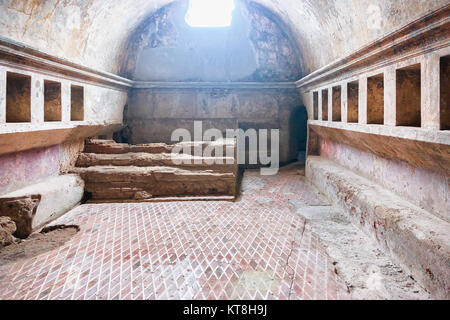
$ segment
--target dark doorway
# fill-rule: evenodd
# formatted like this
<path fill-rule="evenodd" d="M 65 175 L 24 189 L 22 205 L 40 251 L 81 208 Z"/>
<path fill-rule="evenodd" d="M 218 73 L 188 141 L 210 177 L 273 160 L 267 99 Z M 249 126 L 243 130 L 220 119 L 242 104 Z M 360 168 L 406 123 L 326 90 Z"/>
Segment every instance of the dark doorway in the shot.
<path fill-rule="evenodd" d="M 308 116 L 306 108 L 304 106 L 301 106 L 294 108 L 290 118 L 290 149 L 292 153 L 292 158 L 304 163 L 306 160 L 307 133 L 307 126 Z"/>

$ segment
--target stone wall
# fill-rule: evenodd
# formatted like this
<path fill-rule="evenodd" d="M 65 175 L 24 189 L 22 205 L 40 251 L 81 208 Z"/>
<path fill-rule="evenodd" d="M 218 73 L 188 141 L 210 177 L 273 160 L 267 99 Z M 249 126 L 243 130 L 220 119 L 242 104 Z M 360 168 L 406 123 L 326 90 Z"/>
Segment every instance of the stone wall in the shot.
<path fill-rule="evenodd" d="M 306 114 L 296 90 L 227 89 L 136 89 L 131 91 L 126 119 L 127 128 L 124 133 L 128 142 L 135 144 L 140 143 L 160 142 L 171 143 L 171 134 L 175 129 L 184 128 L 193 131 L 193 121 L 203 121 L 204 130 L 215 128 L 222 130 L 240 128 L 246 130 L 251 128 L 258 129 L 280 129 L 280 161 L 285 163 L 297 158 L 298 152 L 306 149 Z M 305 113 L 302 121 L 302 109 Z"/>
<path fill-rule="evenodd" d="M 97 136 L 98 134 L 112 132 L 122 126 L 123 110 L 126 103 L 128 94 L 127 90 L 109 80 L 109 85 L 103 76 L 84 73 L 81 78 L 82 70 L 71 67 L 67 70 L 56 69 L 54 57 L 44 56 L 26 47 L 18 47 L 10 45 L 11 53 L 7 56 L 0 54 L 0 195 L 12 192 L 39 182 L 45 179 L 67 173 L 74 165 L 78 154 L 83 148 L 85 138 Z M 57 68 L 65 69 L 64 61 Z M 7 42 L 1 42 L 0 46 L 8 46 Z M 21 56 L 27 51 L 26 58 Z M 2 47 L 1 52 L 8 49 Z M 40 63 L 36 64 L 38 58 Z"/>
<path fill-rule="evenodd" d="M 79 0 L 51 1 L 27 1 L 5 0 L 0 3 L 0 37 L 19 40 L 25 44 L 45 52 L 96 69 L 116 73 L 119 69 L 121 59 L 126 52 L 124 44 L 138 26 L 143 21 L 163 6 L 181 0 L 127 0 L 115 1 L 105 0 L 85 1 Z M 257 4 L 273 14 L 290 30 L 296 44 L 302 53 L 305 68 L 302 73 L 307 74 L 343 56 L 350 54 L 370 42 L 424 14 L 448 4 L 448 0 L 435 0 L 431 1 L 417 0 L 329 0 L 325 1 L 309 0 L 296 1 L 250 0 L 240 0 L 244 3 Z"/>
<path fill-rule="evenodd" d="M 301 77 L 300 54 L 289 37 L 269 13 L 254 5 L 247 5 L 237 0 L 231 26 L 224 28 L 198 28 L 189 26 L 185 20 L 188 3 L 183 1 L 165 6 L 141 23 L 134 34 L 129 40 L 123 66 L 122 75 L 137 81 L 182 81 L 189 82 L 212 81 L 296 81 Z"/>
<path fill-rule="evenodd" d="M 3 155 L 0 156 L 0 196 L 9 193 L 39 182 L 48 178 L 57 176 L 66 173 L 74 166 L 79 153 L 84 148 L 84 140 L 79 141 L 68 142 L 58 145 Z"/>
<path fill-rule="evenodd" d="M 123 65 L 122 74 L 134 80 L 137 87 L 130 92 L 126 122 L 127 127 L 121 136 L 132 144 L 155 142 L 173 143 L 170 136 L 175 129 L 182 128 L 192 131 L 194 121 L 203 121 L 203 129 L 217 128 L 223 131 L 227 129 L 280 129 L 280 162 L 286 163 L 296 159 L 299 151 L 306 148 L 306 114 L 301 122 L 302 101 L 291 83 L 301 77 L 301 61 L 300 54 L 290 38 L 275 17 L 261 7 L 254 4 L 237 1 L 231 26 L 227 28 L 194 28 L 187 25 L 185 19 L 188 2 L 181 1 L 163 7 L 143 21 L 129 40 L 126 58 Z"/>
<path fill-rule="evenodd" d="M 450 7 L 446 6 L 413 22 L 405 28 L 394 31 L 386 38 L 373 42 L 352 55 L 342 58 L 296 82 L 309 113 L 309 155 L 318 155 L 332 160 L 362 175 L 446 221 L 450 219 L 448 212 L 450 157 L 450 138 L 447 95 L 448 81 L 446 74 L 450 52 L 449 41 L 450 27 L 447 20 Z M 330 93 L 340 86 L 340 100 Z"/>
<path fill-rule="evenodd" d="M 338 163 L 385 187 L 403 198 L 407 199 L 421 208 L 442 218 L 450 222 L 449 207 L 450 190 L 448 182 L 448 177 L 442 172 L 434 172 L 426 169 L 414 167 L 405 162 L 386 159 L 375 155 L 371 153 L 362 151 L 347 145 L 323 139 L 320 143 L 320 155 Z"/>

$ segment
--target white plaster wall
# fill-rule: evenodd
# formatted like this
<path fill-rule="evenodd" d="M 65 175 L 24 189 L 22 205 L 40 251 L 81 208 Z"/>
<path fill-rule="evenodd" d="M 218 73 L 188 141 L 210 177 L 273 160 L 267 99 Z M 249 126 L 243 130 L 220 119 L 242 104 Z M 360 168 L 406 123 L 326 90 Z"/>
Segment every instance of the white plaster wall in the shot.
<path fill-rule="evenodd" d="M 0 0 L 0 37 L 14 39 L 47 53 L 100 70 L 114 72 L 118 71 L 122 55 L 121 51 L 127 39 L 143 19 L 172 0 L 68 0 L 64 1 L 50 0 Z M 293 36 L 304 58 L 305 68 L 304 72 L 307 73 L 351 52 L 426 13 L 448 4 L 449 0 L 255 0 L 275 13 L 292 31 Z"/>
<path fill-rule="evenodd" d="M 123 109 L 127 102 L 127 92 L 91 85 L 85 85 L 85 120 L 92 122 L 104 122 L 105 124 L 112 123 L 121 123 L 123 119 Z"/>

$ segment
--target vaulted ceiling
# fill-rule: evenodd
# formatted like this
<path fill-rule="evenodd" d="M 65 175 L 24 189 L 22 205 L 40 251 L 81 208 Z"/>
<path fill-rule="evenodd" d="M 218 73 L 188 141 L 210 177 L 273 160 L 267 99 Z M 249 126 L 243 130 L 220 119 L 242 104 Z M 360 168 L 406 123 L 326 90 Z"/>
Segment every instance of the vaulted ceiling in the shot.
<path fill-rule="evenodd" d="M 171 2 L 184 0 L 23 0 L 0 0 L 0 37 L 16 41 L 50 54 L 96 69 L 114 73 L 118 72 L 127 42 L 141 23 L 160 8 Z M 300 51 L 303 59 L 303 73 L 308 73 L 352 52 L 386 34 L 427 13 L 448 4 L 450 0 L 260 0 L 235 0 L 247 2 L 253 1 L 263 6 L 276 17 Z"/>

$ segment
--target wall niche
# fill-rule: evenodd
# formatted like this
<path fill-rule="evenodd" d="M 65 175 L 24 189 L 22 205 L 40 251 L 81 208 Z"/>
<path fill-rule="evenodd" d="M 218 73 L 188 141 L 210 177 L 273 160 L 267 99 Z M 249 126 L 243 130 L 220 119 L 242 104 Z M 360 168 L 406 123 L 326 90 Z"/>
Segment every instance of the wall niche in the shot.
<path fill-rule="evenodd" d="M 421 127 L 421 66 L 419 64 L 396 70 L 396 126 L 404 126 Z"/>
<path fill-rule="evenodd" d="M 347 84 L 347 95 L 348 93 L 347 101 L 348 105 L 347 120 L 348 123 L 358 123 L 359 121 L 359 83 L 358 81 L 354 81 Z"/>
<path fill-rule="evenodd" d="M 450 70 L 450 56 L 443 56 L 440 61 L 440 118 L 441 130 L 450 130 Z"/>
<path fill-rule="evenodd" d="M 332 121 L 336 122 L 340 122 L 343 120 L 342 119 L 341 113 L 342 107 L 341 87 L 342 86 L 336 86 L 332 88 L 332 97 L 333 101 L 332 102 Z"/>
<path fill-rule="evenodd" d="M 313 118 L 314 120 L 318 120 L 319 118 L 318 114 L 319 108 L 319 96 L 318 92 L 313 92 Z"/>
<path fill-rule="evenodd" d="M 7 72 L 6 99 L 6 123 L 18 123 L 31 122 L 31 77 L 26 75 L 11 72 Z"/>
<path fill-rule="evenodd" d="M 61 121 L 62 119 L 61 91 L 61 83 L 47 80 L 44 80 L 44 121 L 48 122 L 57 121 Z"/>
<path fill-rule="evenodd" d="M 324 89 L 326 90 L 322 90 L 322 120 L 324 121 L 328 121 L 328 108 L 329 104 L 328 99 L 328 89 Z"/>
<path fill-rule="evenodd" d="M 367 123 L 371 124 L 384 125 L 384 74 L 380 74 L 367 78 Z"/>
<path fill-rule="evenodd" d="M 71 85 L 71 121 L 84 121 L 84 88 L 80 86 Z"/>

